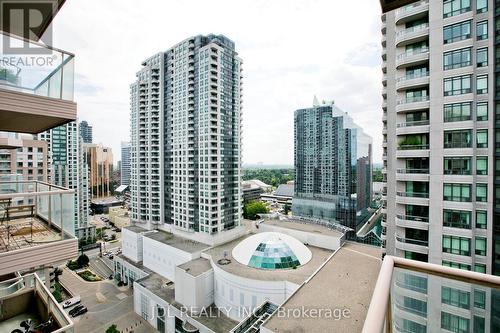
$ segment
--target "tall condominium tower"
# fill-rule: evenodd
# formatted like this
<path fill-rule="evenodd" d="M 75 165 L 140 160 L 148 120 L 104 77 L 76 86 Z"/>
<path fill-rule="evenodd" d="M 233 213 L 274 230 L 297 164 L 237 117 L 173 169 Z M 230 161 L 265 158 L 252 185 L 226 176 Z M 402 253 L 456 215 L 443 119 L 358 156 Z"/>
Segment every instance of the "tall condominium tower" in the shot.
<path fill-rule="evenodd" d="M 132 221 L 148 228 L 162 227 L 183 232 L 214 236 L 222 231 L 239 226 L 242 212 L 241 169 L 241 93 L 242 87 L 241 60 L 236 53 L 234 43 L 223 35 L 194 36 L 181 42 L 166 51 L 154 55 L 143 62 L 143 67 L 137 74 L 137 80 L 131 86 L 131 191 Z"/>
<path fill-rule="evenodd" d="M 367 215 L 367 209 L 370 205 L 372 190 L 371 182 L 372 164 L 372 139 L 344 112 L 335 106 L 333 102 L 324 102 L 320 104 L 315 98 L 314 107 L 295 111 L 294 136 L 295 140 L 295 191 L 292 206 L 293 215 L 323 219 L 338 223 L 355 230 Z"/>
<path fill-rule="evenodd" d="M 89 182 L 88 175 L 89 171 L 86 163 L 84 163 L 84 153 L 82 147 L 83 140 L 79 134 L 78 122 L 74 121 L 64 125 L 56 127 L 48 131 L 38 134 L 38 139 L 48 142 L 48 177 L 50 182 L 56 185 L 75 190 L 74 203 L 74 222 L 75 228 L 87 227 L 89 218 Z"/>
<path fill-rule="evenodd" d="M 500 239 L 494 239 L 499 236 L 500 217 L 495 216 L 495 204 L 500 196 L 500 188 L 496 188 L 494 177 L 500 165 L 500 159 L 495 158 L 495 147 L 499 142 L 500 136 L 495 135 L 495 118 L 500 105 L 496 104 L 495 69 L 499 54 L 495 49 L 495 26 L 500 27 L 495 21 L 495 2 L 486 0 L 440 1 L 382 1 L 383 91 L 383 158 L 386 175 L 385 202 L 385 217 L 382 224 L 387 254 L 443 265 L 486 273 L 500 274 Z"/>
<path fill-rule="evenodd" d="M 119 164 L 120 173 L 121 181 L 121 185 L 130 185 L 130 153 L 131 147 L 130 142 L 122 142 L 121 145 L 121 160 Z"/>
<path fill-rule="evenodd" d="M 88 124 L 87 121 L 84 121 L 80 122 L 80 135 L 82 138 L 84 143 L 92 143 L 93 139 L 93 127 Z"/>

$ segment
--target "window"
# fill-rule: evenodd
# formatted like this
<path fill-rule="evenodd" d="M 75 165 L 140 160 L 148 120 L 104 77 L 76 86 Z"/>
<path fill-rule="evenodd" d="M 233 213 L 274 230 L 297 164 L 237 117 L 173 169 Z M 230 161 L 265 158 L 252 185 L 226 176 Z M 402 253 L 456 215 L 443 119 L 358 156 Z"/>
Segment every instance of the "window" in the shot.
<path fill-rule="evenodd" d="M 476 12 L 478 13 L 482 13 L 487 11 L 488 7 L 488 0 L 476 0 Z"/>
<path fill-rule="evenodd" d="M 419 102 L 428 100 L 428 90 L 424 89 L 416 89 L 414 90 L 407 90 L 405 95 L 406 97 L 406 103 Z"/>
<path fill-rule="evenodd" d="M 476 210 L 476 228 L 482 229 L 486 229 L 487 227 L 487 212 L 485 211 L 480 210 Z"/>
<path fill-rule="evenodd" d="M 444 57 L 443 62 L 444 66 L 444 70 L 459 68 L 469 66 L 472 64 L 471 59 L 471 48 L 465 48 L 463 49 L 455 50 L 444 53 Z"/>
<path fill-rule="evenodd" d="M 449 174 L 458 175 L 471 175 L 471 157 L 444 157 L 444 174 L 451 175 Z"/>
<path fill-rule="evenodd" d="M 427 278 L 407 273 L 404 273 L 404 288 L 422 293 L 427 293 Z"/>
<path fill-rule="evenodd" d="M 466 121 L 471 119 L 472 102 L 465 102 L 461 103 L 445 104 L 444 106 L 444 122 Z"/>
<path fill-rule="evenodd" d="M 442 286 L 442 303 L 446 304 L 465 309 L 470 309 L 470 292 L 464 291 L 458 289 Z"/>
<path fill-rule="evenodd" d="M 472 147 L 472 142 L 471 138 L 472 130 L 456 130 L 452 131 L 444 131 L 444 148 L 468 148 Z"/>
<path fill-rule="evenodd" d="M 470 239 L 462 237 L 455 236 L 443 235 L 442 242 L 442 251 L 446 253 L 450 253 L 459 255 L 470 256 Z"/>
<path fill-rule="evenodd" d="M 488 25 L 487 21 L 481 21 L 483 22 L 478 22 L 476 28 L 476 39 L 479 40 L 483 40 L 488 38 Z"/>
<path fill-rule="evenodd" d="M 486 265 L 482 264 L 475 264 L 474 267 L 474 271 L 477 272 L 485 274 L 486 272 Z"/>
<path fill-rule="evenodd" d="M 488 48 L 482 48 L 477 50 L 476 63 L 477 67 L 486 67 L 488 64 Z"/>
<path fill-rule="evenodd" d="M 443 223 L 444 226 L 449 227 L 469 229 L 471 228 L 471 211 L 448 210 L 444 210 Z"/>
<path fill-rule="evenodd" d="M 479 121 L 483 121 L 488 120 L 488 103 L 486 102 L 478 102 L 476 105 L 476 119 Z"/>
<path fill-rule="evenodd" d="M 487 175 L 488 171 L 487 172 L 488 157 L 486 156 L 478 156 L 476 159 L 476 174 L 479 175 Z"/>
<path fill-rule="evenodd" d="M 406 45 L 405 50 L 405 55 L 408 56 L 421 53 L 428 52 L 428 43 L 427 41 L 423 41 L 421 42 L 414 43 L 412 44 Z"/>
<path fill-rule="evenodd" d="M 486 94 L 488 91 L 488 79 L 487 75 L 481 75 L 483 76 L 478 76 L 476 79 L 476 93 L 479 94 Z"/>
<path fill-rule="evenodd" d="M 476 201 L 479 202 L 486 202 L 487 200 L 487 184 L 476 184 Z"/>
<path fill-rule="evenodd" d="M 473 316 L 473 326 L 474 324 L 473 331 L 475 333 L 484 333 L 485 331 L 485 319 L 482 317 L 477 316 Z"/>
<path fill-rule="evenodd" d="M 442 311 L 441 314 L 441 328 L 455 333 L 469 333 L 469 319 Z"/>
<path fill-rule="evenodd" d="M 471 10 L 470 0 L 445 0 L 443 3 L 443 18 L 445 18 L 457 15 Z"/>
<path fill-rule="evenodd" d="M 471 21 L 460 22 L 452 25 L 443 27 L 443 32 L 444 44 L 446 44 L 466 39 L 471 38 Z"/>
<path fill-rule="evenodd" d="M 486 238 L 480 237 L 476 237 L 475 240 L 475 254 L 478 255 L 485 256 L 486 254 Z"/>
<path fill-rule="evenodd" d="M 470 271 L 471 270 L 471 266 L 467 264 L 459 263 L 443 260 L 442 263 L 443 266 L 455 268 L 459 269 L 466 270 Z"/>
<path fill-rule="evenodd" d="M 488 146 L 488 131 L 486 130 L 477 130 L 476 135 L 476 144 L 477 148 L 487 148 Z"/>
<path fill-rule="evenodd" d="M 471 185 L 469 184 L 455 184 L 445 183 L 444 186 L 444 197 L 443 199 L 447 201 L 470 202 L 471 200 Z"/>
<path fill-rule="evenodd" d="M 485 309 L 486 298 L 486 294 L 485 291 L 475 289 L 474 292 L 474 307 L 478 308 Z"/>
<path fill-rule="evenodd" d="M 444 96 L 448 96 L 464 94 L 472 92 L 471 85 L 471 75 L 465 75 L 456 77 L 448 78 L 444 78 Z"/>
<path fill-rule="evenodd" d="M 424 65 L 424 66 L 421 65 L 419 66 L 408 67 L 406 70 L 406 74 L 405 77 L 407 80 L 421 77 L 428 76 L 429 71 L 428 69 L 428 65 Z"/>
<path fill-rule="evenodd" d="M 410 297 L 404 296 L 404 310 L 414 314 L 425 317 L 427 316 L 427 305 L 426 301 L 418 300 Z"/>
<path fill-rule="evenodd" d="M 421 333 L 427 333 L 427 331 L 426 326 L 407 319 L 404 319 L 403 317 L 403 330 L 404 332 Z"/>

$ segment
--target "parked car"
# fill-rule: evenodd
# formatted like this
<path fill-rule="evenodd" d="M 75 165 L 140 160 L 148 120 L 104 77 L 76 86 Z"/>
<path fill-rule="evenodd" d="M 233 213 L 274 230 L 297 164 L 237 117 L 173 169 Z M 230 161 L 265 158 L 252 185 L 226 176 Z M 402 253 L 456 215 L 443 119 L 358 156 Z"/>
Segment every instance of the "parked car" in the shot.
<path fill-rule="evenodd" d="M 69 315 L 71 315 L 71 316 L 75 313 L 79 311 L 83 308 L 85 307 L 81 304 L 78 305 L 69 311 Z"/>
<path fill-rule="evenodd" d="M 114 257 L 113 254 L 109 254 L 108 257 L 111 261 Z"/>
<path fill-rule="evenodd" d="M 63 305 L 62 303 L 63 308 L 68 308 L 81 302 L 80 296 L 76 296 L 74 297 L 69 299 L 63 302 Z"/>
<path fill-rule="evenodd" d="M 83 307 L 83 308 L 74 313 L 73 313 L 72 317 L 76 317 L 83 314 L 87 312 L 89 310 L 85 307 Z"/>

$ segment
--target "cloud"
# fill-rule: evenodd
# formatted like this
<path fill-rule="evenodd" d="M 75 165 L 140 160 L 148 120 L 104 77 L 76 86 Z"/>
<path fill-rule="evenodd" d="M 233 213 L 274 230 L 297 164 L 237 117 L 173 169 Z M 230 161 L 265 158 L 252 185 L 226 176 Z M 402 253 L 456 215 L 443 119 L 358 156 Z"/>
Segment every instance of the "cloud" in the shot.
<path fill-rule="evenodd" d="M 348 112 L 374 139 L 374 160 L 381 161 L 381 123 L 380 16 L 379 4 L 372 0 L 362 0 L 345 2 L 326 0 L 220 0 L 204 1 L 185 0 L 155 1 L 105 0 L 67 1 L 55 20 L 55 46 L 76 53 L 76 73 L 75 92 L 80 118 L 89 121 L 94 127 L 94 140 L 113 147 L 115 160 L 119 159 L 120 141 L 129 140 L 129 88 L 143 60 L 155 53 L 167 49 L 183 39 L 197 34 L 222 33 L 235 41 L 237 50 L 244 62 L 243 157 L 245 163 L 293 164 L 293 111 L 299 108 L 311 106 L 314 94 L 323 99 L 334 99 L 339 107 Z"/>

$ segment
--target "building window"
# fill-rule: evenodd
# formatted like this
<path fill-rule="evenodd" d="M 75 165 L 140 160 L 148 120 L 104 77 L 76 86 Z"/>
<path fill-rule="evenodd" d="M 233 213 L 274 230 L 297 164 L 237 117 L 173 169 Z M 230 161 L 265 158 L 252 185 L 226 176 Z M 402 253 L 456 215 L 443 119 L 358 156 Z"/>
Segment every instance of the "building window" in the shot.
<path fill-rule="evenodd" d="M 476 228 L 481 229 L 486 229 L 487 227 L 487 211 L 477 210 L 476 211 Z"/>
<path fill-rule="evenodd" d="M 443 260 L 442 263 L 443 266 L 460 269 L 465 270 L 471 271 L 471 266 L 467 264 L 459 263 Z"/>
<path fill-rule="evenodd" d="M 474 307 L 478 308 L 485 309 L 486 298 L 486 294 L 485 291 L 475 289 L 474 292 Z"/>
<path fill-rule="evenodd" d="M 468 238 L 455 236 L 443 235 L 442 242 L 442 251 L 446 253 L 450 253 L 459 255 L 470 256 L 470 239 Z"/>
<path fill-rule="evenodd" d="M 488 130 L 477 130 L 476 135 L 476 144 L 477 148 L 487 148 L 488 146 Z"/>
<path fill-rule="evenodd" d="M 477 316 L 473 316 L 473 326 L 474 324 L 473 331 L 475 333 L 484 333 L 485 331 L 485 319 L 482 317 Z"/>
<path fill-rule="evenodd" d="M 478 13 L 482 13 L 487 11 L 488 9 L 488 0 L 476 0 L 476 12 Z"/>
<path fill-rule="evenodd" d="M 478 102 L 476 105 L 476 119 L 479 121 L 483 121 L 488 120 L 488 103 L 486 102 Z"/>
<path fill-rule="evenodd" d="M 482 49 L 478 49 L 477 52 L 476 63 L 477 67 L 486 67 L 488 64 L 488 48 L 480 48 Z"/>
<path fill-rule="evenodd" d="M 415 322 L 408 319 L 404 319 L 403 317 L 403 330 L 404 332 L 421 333 L 425 333 L 428 331 L 427 330 L 426 326 Z"/>
<path fill-rule="evenodd" d="M 476 39 L 479 40 L 483 40 L 488 38 L 488 22 L 486 21 L 481 21 L 483 22 L 478 22 L 476 28 Z"/>
<path fill-rule="evenodd" d="M 451 174 L 456 175 L 471 175 L 471 157 L 444 157 L 444 174 L 451 175 Z"/>
<path fill-rule="evenodd" d="M 448 210 L 444 210 L 443 213 L 444 213 L 443 220 L 443 225 L 446 227 L 460 228 L 469 229 L 471 228 L 471 211 Z"/>
<path fill-rule="evenodd" d="M 466 121 L 471 119 L 472 102 L 465 102 L 461 103 L 445 104 L 444 106 L 444 122 Z"/>
<path fill-rule="evenodd" d="M 472 92 L 471 85 L 471 75 L 462 75 L 464 76 L 453 77 L 444 79 L 444 96 L 448 96 L 464 94 Z"/>
<path fill-rule="evenodd" d="M 444 44 L 455 42 L 466 39 L 471 38 L 471 20 L 462 22 L 447 26 L 443 27 L 443 32 Z"/>
<path fill-rule="evenodd" d="M 476 237 L 475 240 L 475 254 L 478 255 L 485 256 L 486 254 L 486 238 L 480 237 Z"/>
<path fill-rule="evenodd" d="M 479 94 L 486 94 L 488 91 L 488 79 L 487 75 L 482 75 L 484 76 L 478 76 L 476 79 L 476 93 Z"/>
<path fill-rule="evenodd" d="M 475 264 L 474 267 L 474 271 L 477 272 L 485 274 L 486 272 L 486 265 L 484 264 Z"/>
<path fill-rule="evenodd" d="M 441 328 L 452 332 L 459 333 L 469 333 L 469 319 L 442 311 L 441 314 Z"/>
<path fill-rule="evenodd" d="M 445 0 L 443 3 L 443 18 L 445 18 L 461 14 L 471 10 L 470 0 Z"/>
<path fill-rule="evenodd" d="M 487 175 L 488 171 L 487 172 L 488 158 L 487 156 L 479 156 L 477 157 L 476 158 L 476 174 L 479 175 Z"/>
<path fill-rule="evenodd" d="M 459 68 L 469 66 L 472 64 L 471 59 L 471 48 L 465 48 L 463 49 L 455 50 L 444 53 L 444 57 L 443 62 L 444 66 L 444 70 Z"/>
<path fill-rule="evenodd" d="M 444 200 L 446 201 L 471 202 L 471 184 L 456 184 L 444 183 Z"/>
<path fill-rule="evenodd" d="M 404 297 L 404 305 L 405 311 L 424 317 L 428 316 L 427 315 L 427 302 L 409 297 L 405 296 Z"/>
<path fill-rule="evenodd" d="M 458 289 L 442 286 L 442 303 L 461 308 L 466 309 L 470 309 L 470 292 L 464 291 Z"/>
<path fill-rule="evenodd" d="M 476 184 L 476 201 L 479 202 L 487 202 L 487 184 Z"/>
<path fill-rule="evenodd" d="M 444 148 L 468 148 L 472 147 L 472 139 L 471 141 L 472 134 L 472 130 L 457 130 L 453 131 L 444 131 Z"/>

